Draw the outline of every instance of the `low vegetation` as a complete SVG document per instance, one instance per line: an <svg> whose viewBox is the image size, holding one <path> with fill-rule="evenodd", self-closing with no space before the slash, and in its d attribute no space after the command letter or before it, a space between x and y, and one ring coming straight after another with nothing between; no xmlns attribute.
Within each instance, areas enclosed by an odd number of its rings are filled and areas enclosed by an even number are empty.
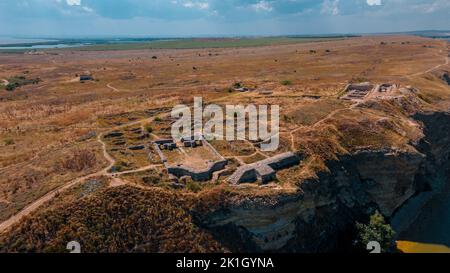
<svg viewBox="0 0 450 273"><path fill-rule="evenodd" d="M77 48L79 50L127 50L150 49L192 49L215 48L246 47L254 47L274 45L283 45L301 43L315 42L339 40L348 38L343 36L341 37L274 37L252 38L219 38L187 39L182 39L158 41L154 41L146 43L111 44L88 46Z"/></svg>
<svg viewBox="0 0 450 273"><path fill-rule="evenodd" d="M13 91L19 87L31 84L38 84L41 80L40 78L28 79L24 76L14 76L16 77L9 78L8 81L9 82L6 86L5 89L8 91Z"/></svg>
<svg viewBox="0 0 450 273"><path fill-rule="evenodd" d="M74 151L74 153L68 157L62 160L61 159L60 165L62 169L62 170L66 171L79 172L84 170L90 168L95 165L96 159L96 154L93 152L89 150L84 149L82 150L78 150Z"/></svg>
<svg viewBox="0 0 450 273"><path fill-rule="evenodd" d="M39 214L32 219L28 219L18 226L6 237L0 238L0 252L67 252L66 246L69 241L78 241L81 245L83 253L107 252L160 252L165 253L182 252L222 252L226 251L210 234L193 223L187 200L183 196L158 190L143 191L128 187L119 187L100 191L92 196L66 204L62 204Z"/></svg>
<svg viewBox="0 0 450 273"><path fill-rule="evenodd" d="M292 81L290 80L284 80L280 82L282 83L280 84L287 86L292 85Z"/></svg>
<svg viewBox="0 0 450 273"><path fill-rule="evenodd" d="M370 220L368 224L357 223L356 226L358 233L358 243L364 250L369 243L370 242L378 242L381 246L382 252L387 252L391 249L394 244L394 237L395 233L391 226L385 222L383 215L377 210L370 218Z"/></svg>

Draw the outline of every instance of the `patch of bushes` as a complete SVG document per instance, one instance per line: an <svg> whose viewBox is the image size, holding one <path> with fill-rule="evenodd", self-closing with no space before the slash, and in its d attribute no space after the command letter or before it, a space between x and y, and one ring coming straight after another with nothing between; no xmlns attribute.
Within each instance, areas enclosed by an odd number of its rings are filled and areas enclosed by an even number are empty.
<svg viewBox="0 0 450 273"><path fill-rule="evenodd" d="M293 83L289 80L285 80L281 81L281 84L285 86L293 85L291 84Z"/></svg>
<svg viewBox="0 0 450 273"><path fill-rule="evenodd" d="M233 88L238 89L243 87L242 83L240 82L236 82L233 84Z"/></svg>
<svg viewBox="0 0 450 273"><path fill-rule="evenodd" d="M8 91L14 91L15 89L20 87L23 86L31 84L37 84L42 81L41 80L40 78L30 79L25 78L27 77L21 76L16 76L9 79L8 80L9 83L7 84L5 89Z"/></svg>
<svg viewBox="0 0 450 273"><path fill-rule="evenodd" d="M188 189L188 190L196 193L200 191L201 190L201 186L199 185L200 184L194 181L190 180L188 181L187 181L186 185L186 189Z"/></svg>
<svg viewBox="0 0 450 273"><path fill-rule="evenodd" d="M84 170L90 168L95 165L96 161L96 157L95 153L89 150L76 150L73 154L61 162L61 166L63 170L67 170L75 172L79 172Z"/></svg>
<svg viewBox="0 0 450 273"><path fill-rule="evenodd" d="M16 144L15 143L13 139L9 138L8 138L4 140L5 145L8 146Z"/></svg>
<svg viewBox="0 0 450 273"><path fill-rule="evenodd" d="M130 166L130 164L124 161L117 161L113 167L111 168L111 172L119 172L127 170Z"/></svg>
<svg viewBox="0 0 450 273"><path fill-rule="evenodd" d="M378 242L381 246L381 252L387 252L391 249L394 244L394 238L395 232L390 225L386 223L384 218L382 214L377 210L370 218L369 223L365 224L357 223L356 226L358 233L358 242L361 247L365 248L369 243L373 241Z"/></svg>
<svg viewBox="0 0 450 273"><path fill-rule="evenodd" d="M148 133L152 133L153 131L153 130L152 126L148 124L149 125L145 125L144 129L145 127L145 129Z"/></svg>
<svg viewBox="0 0 450 273"><path fill-rule="evenodd" d="M67 253L66 244L70 241L76 241L81 244L83 253L124 253L137 252L160 253L196 253L223 252L227 251L211 234L196 225L192 218L190 207L190 198L179 194L157 190L148 190L144 191L130 187L119 187L102 190L86 197L74 201L57 204L25 220L7 234L2 234L0 238L0 252L5 253L11 252L56 253Z"/></svg>

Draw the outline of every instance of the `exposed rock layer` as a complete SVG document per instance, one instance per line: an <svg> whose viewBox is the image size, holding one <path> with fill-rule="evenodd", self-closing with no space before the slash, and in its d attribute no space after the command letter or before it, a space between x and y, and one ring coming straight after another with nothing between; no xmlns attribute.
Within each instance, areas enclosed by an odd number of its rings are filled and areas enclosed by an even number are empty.
<svg viewBox="0 0 450 273"><path fill-rule="evenodd" d="M327 162L328 172L318 173L318 179L303 182L296 194L278 196L270 201L254 198L241 200L209 214L198 217L201 225L213 231L220 240L232 250L247 251L274 251L319 252L329 251L348 243L349 236L352 232L356 221L364 220L378 208L389 219L408 199L434 186L437 180L441 180L444 173L444 180L448 181L450 146L450 114L438 112L417 114L413 117L423 124L424 137L417 143L412 143L408 149L365 150L341 156L337 160ZM230 245L230 238L235 238Z"/></svg>

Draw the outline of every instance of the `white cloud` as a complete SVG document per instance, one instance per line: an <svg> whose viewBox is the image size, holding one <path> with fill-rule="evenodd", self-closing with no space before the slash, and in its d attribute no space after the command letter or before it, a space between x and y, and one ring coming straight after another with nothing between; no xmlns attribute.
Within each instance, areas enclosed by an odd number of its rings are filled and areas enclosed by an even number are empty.
<svg viewBox="0 0 450 273"><path fill-rule="evenodd" d="M209 3L207 2L196 2L188 1L183 4L184 7L189 8L196 8L204 10L209 8ZM178 2L174 1L172 3L176 4Z"/></svg>
<svg viewBox="0 0 450 273"><path fill-rule="evenodd" d="M262 11L271 12L273 9L272 5L268 2L263 0L264 1L260 1L257 3L250 6L256 11Z"/></svg>
<svg viewBox="0 0 450 273"><path fill-rule="evenodd" d="M71 6L80 6L81 4L81 0L66 0L66 3Z"/></svg>
<svg viewBox="0 0 450 273"><path fill-rule="evenodd" d="M324 14L338 15L340 13L339 6L339 0L325 0L322 4L321 13Z"/></svg>
<svg viewBox="0 0 450 273"><path fill-rule="evenodd" d="M380 0L367 0L367 4L370 6L380 6L382 3L382 1Z"/></svg>
<svg viewBox="0 0 450 273"><path fill-rule="evenodd" d="M446 0L435 0L434 2L422 5L423 11L427 13L433 13L439 10L445 9L450 7L450 1Z"/></svg>
<svg viewBox="0 0 450 273"><path fill-rule="evenodd" d="M91 8L86 6L83 6L82 9L87 12L93 12L95 11Z"/></svg>

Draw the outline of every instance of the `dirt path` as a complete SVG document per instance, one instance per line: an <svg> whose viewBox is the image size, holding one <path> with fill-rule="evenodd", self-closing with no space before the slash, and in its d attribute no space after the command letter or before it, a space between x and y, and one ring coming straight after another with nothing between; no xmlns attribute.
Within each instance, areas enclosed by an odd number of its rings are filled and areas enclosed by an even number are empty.
<svg viewBox="0 0 450 273"><path fill-rule="evenodd" d="M111 83L109 83L105 86L110 89L111 89L111 90L116 92L120 92L120 90L112 86L111 87Z"/></svg>
<svg viewBox="0 0 450 273"><path fill-rule="evenodd" d="M294 129L289 132L290 133L291 143L291 147L292 151L295 151L295 139L294 134L298 131L304 129L308 127L314 128L326 121L328 119L335 115L339 112L353 109L359 103L355 103L349 107L341 109L337 109L333 111L328 114L323 118L312 125L310 126L299 126L298 128Z"/></svg>
<svg viewBox="0 0 450 273"><path fill-rule="evenodd" d="M445 58L445 62L441 64L439 64L427 70L420 72L408 75L405 77L415 77L423 75L434 71L438 69L443 66L445 66L449 64L449 57L443 57ZM442 49L440 52L442 53ZM440 56L439 54L438 56Z"/></svg>
<svg viewBox="0 0 450 273"><path fill-rule="evenodd" d="M109 165L103 169L99 171L73 180L56 189L49 192L26 207L5 221L0 224L0 233L4 232L17 223L24 217L29 215L45 203L53 198L58 194L70 188L79 183L81 183L90 178L101 176L105 176L112 177L112 186L122 185L124 184L129 184L116 176L120 176L118 175L135 173L145 171L161 165L156 164L150 165L134 170L111 174L107 171L112 168L117 161L112 156L108 154L106 144L102 140L103 132L97 135L97 140L102 146L103 156L109 163ZM135 121L110 128L106 131L112 131L135 125L141 124L153 121L156 117L151 117L144 119ZM324 120L330 117L339 111L347 109L340 109L332 112L323 119L312 126L315 126ZM294 132L301 129L302 127L291 131L291 138ZM240 158L234 157L240 162L245 164ZM211 102L219 101L225 98L220 98ZM170 115L170 113L166 113L164 116ZM135 186L133 183L129 185Z"/></svg>
<svg viewBox="0 0 450 273"><path fill-rule="evenodd" d="M118 175L135 173L145 171L161 165L154 164L139 169L111 174L107 171L112 168L116 162L112 156L108 154L106 144L102 140L103 133L99 133L97 140L102 146L103 156L109 163L109 165L103 169L97 172L78 178L67 183L58 188L47 193L46 194L27 206L23 209L0 224L0 234L6 231L15 224L36 210L45 203L53 198L58 194L70 188L79 183L81 183L90 178L101 176L107 176L112 178L111 186L115 186L127 184L141 188L146 188L141 186L133 184L130 184L118 177ZM106 131L112 131L135 125L142 125L152 121L156 118L154 117L143 119L110 128ZM106 86L114 91L120 91L109 84ZM229 97L228 95L224 98L219 98L210 102L212 103ZM166 113L164 116L170 115L170 113ZM41 88L46 85L39 87Z"/></svg>
<svg viewBox="0 0 450 273"><path fill-rule="evenodd" d="M20 221L24 217L29 215L43 204L52 199L58 194L70 188L79 183L81 183L90 178L100 176L104 176L113 177L113 185L121 184L123 181L113 176L123 174L127 174L144 171L153 168L159 165L151 165L138 169L125 172L112 174L108 173L108 170L112 168L116 162L116 161L112 156L108 154L106 144L102 140L103 133L100 133L97 138L97 141L102 145L102 149L104 158L108 161L109 165L103 169L99 171L76 179L71 181L56 189L49 192L32 203L13 216L8 219L0 224L0 233L2 233L9 229L12 226ZM155 118L149 118L121 125L110 129L112 131L125 127L134 125L139 124L153 120Z"/></svg>
<svg viewBox="0 0 450 273"><path fill-rule="evenodd" d="M126 174L130 174L147 171L148 170L153 169L157 167L162 167L165 165L161 164L153 164L146 166L138 169L126 171L110 174L107 175L113 177Z"/></svg>
<svg viewBox="0 0 450 273"><path fill-rule="evenodd" d="M73 186L86 180L98 176L107 175L108 170L115 164L115 160L107 153L106 148L106 144L101 140L102 134L99 134L97 139L102 145L103 154L105 158L109 163L107 167L99 171L76 179L56 189L49 192L43 196L26 207L18 213L8 219L0 224L0 233L4 232L13 225L18 222L24 217L28 215L34 211L46 202L54 198L59 193L68 189Z"/></svg>

